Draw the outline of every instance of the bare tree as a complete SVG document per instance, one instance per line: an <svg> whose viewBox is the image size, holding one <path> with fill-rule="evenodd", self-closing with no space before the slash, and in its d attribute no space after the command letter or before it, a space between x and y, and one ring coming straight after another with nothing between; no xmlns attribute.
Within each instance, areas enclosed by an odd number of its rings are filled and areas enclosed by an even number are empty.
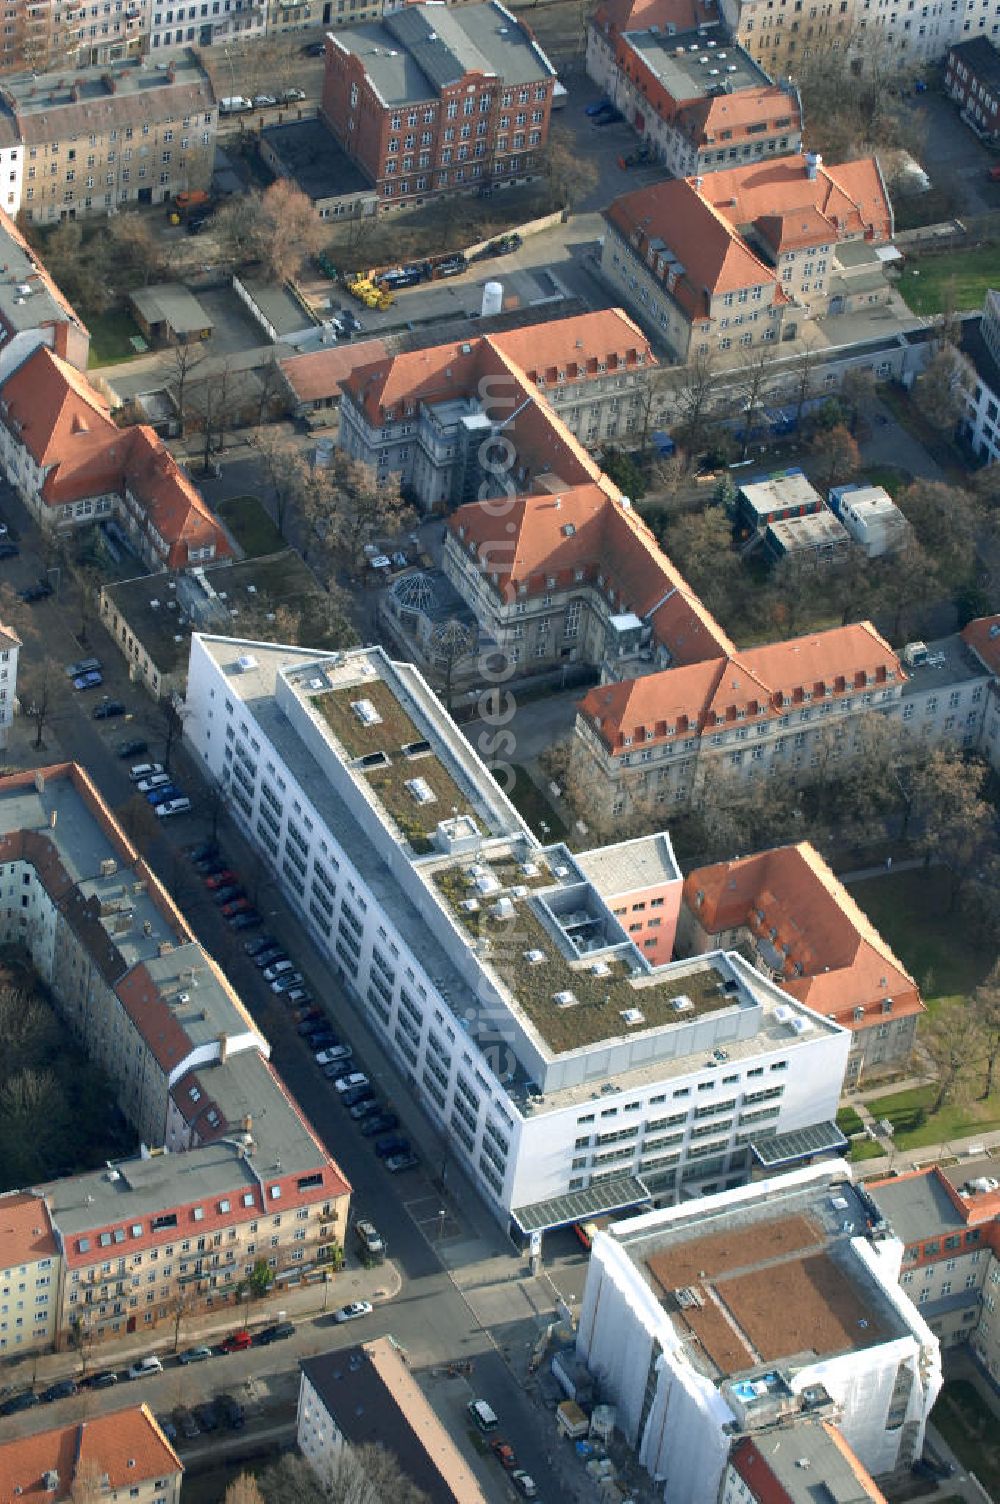
<svg viewBox="0 0 1000 1504"><path fill-rule="evenodd" d="M276 281L282 282L296 278L308 258L321 248L328 234L311 200L288 179L279 178L268 187L262 197L257 228L258 254L266 272Z"/></svg>
<svg viewBox="0 0 1000 1504"><path fill-rule="evenodd" d="M746 460L753 441L755 429L763 408L766 389L773 357L772 352L767 346L761 346L746 367L741 370L738 389L742 421L741 460Z"/></svg>
<svg viewBox="0 0 1000 1504"><path fill-rule="evenodd" d="M265 1497L256 1478L252 1474L242 1473L226 1487L223 1504L266 1504ZM303 1504L308 1504L308 1496L304 1496Z"/></svg>
<svg viewBox="0 0 1000 1504"><path fill-rule="evenodd" d="M1000 960L993 966L984 981L976 988L973 999L973 1006L982 1047L985 1067L985 1077L980 1099L985 1100L992 1096L995 1088L996 1067L1000 1059Z"/></svg>
<svg viewBox="0 0 1000 1504"><path fill-rule="evenodd" d="M923 1021L919 1037L920 1048L930 1060L936 1088L935 1096L927 1111L933 1117L946 1103L967 1098L972 1088L970 1064L979 1057L981 1044L974 1015L960 1004L941 1008L937 1014Z"/></svg>
<svg viewBox="0 0 1000 1504"><path fill-rule="evenodd" d="M173 345L165 360L168 388L177 411L181 434L185 434L188 418L189 383L206 357L206 350L202 344L184 344Z"/></svg>
<svg viewBox="0 0 1000 1504"><path fill-rule="evenodd" d="M45 729L64 703L66 682L46 657L26 674L22 675L19 695L23 713L34 724L35 732L33 746L36 751L42 748Z"/></svg>

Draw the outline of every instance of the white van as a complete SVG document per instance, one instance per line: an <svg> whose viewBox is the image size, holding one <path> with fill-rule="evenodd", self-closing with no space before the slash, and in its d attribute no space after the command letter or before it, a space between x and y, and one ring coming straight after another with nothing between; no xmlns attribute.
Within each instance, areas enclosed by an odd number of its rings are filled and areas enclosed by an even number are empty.
<svg viewBox="0 0 1000 1504"><path fill-rule="evenodd" d="M220 99L219 104L219 115L228 115L252 111L253 106L251 100L244 96L231 96Z"/></svg>
<svg viewBox="0 0 1000 1504"><path fill-rule="evenodd" d="M481 1399L477 1399L470 1402L467 1407L468 1412L476 1425L483 1433L488 1433L497 1429L499 1425L499 1419L488 1403Z"/></svg>

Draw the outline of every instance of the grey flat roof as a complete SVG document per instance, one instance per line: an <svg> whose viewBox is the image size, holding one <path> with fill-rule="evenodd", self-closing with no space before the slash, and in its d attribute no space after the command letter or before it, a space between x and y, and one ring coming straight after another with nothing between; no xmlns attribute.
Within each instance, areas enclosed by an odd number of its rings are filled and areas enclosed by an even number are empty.
<svg viewBox="0 0 1000 1504"><path fill-rule="evenodd" d="M849 535L843 524L828 510L799 517L781 519L768 523L767 534L774 538L786 552L822 547L826 544L849 541Z"/></svg>
<svg viewBox="0 0 1000 1504"><path fill-rule="evenodd" d="M902 686L902 697L945 687L965 681L986 680L992 676L964 641L960 634L956 633L926 643L930 655L943 655L945 662L934 666L926 664L907 668L907 677Z"/></svg>
<svg viewBox="0 0 1000 1504"><path fill-rule="evenodd" d="M816 1154L827 1153L841 1154L848 1146L848 1140L834 1123L826 1122L759 1140L750 1143L751 1152L761 1165L768 1167L789 1164Z"/></svg>
<svg viewBox="0 0 1000 1504"><path fill-rule="evenodd" d="M266 127L262 134L262 140L279 158L285 174L313 201L340 196L373 191L368 179L356 162L345 152L322 120L310 119Z"/></svg>
<svg viewBox="0 0 1000 1504"><path fill-rule="evenodd" d="M52 288L46 274L42 274L32 251L22 243L12 225L10 229L0 220L0 260L4 268L0 276L0 318L14 333L56 322L75 322L79 327L83 326Z"/></svg>
<svg viewBox="0 0 1000 1504"><path fill-rule="evenodd" d="M790 1504L858 1504L882 1497L863 1484L845 1455L819 1421L799 1418L791 1427L786 1425L754 1432L752 1442L780 1485Z"/></svg>
<svg viewBox="0 0 1000 1504"><path fill-rule="evenodd" d="M501 4L494 3L451 9L441 6L416 4L386 15L382 21L339 29L330 35L334 45L359 57L380 98L389 106L435 99L443 87L459 81L467 72L496 77L513 86L554 78L553 66L516 20Z"/></svg>
<svg viewBox="0 0 1000 1504"><path fill-rule="evenodd" d="M577 864L602 895L609 896L679 879L681 875L668 835L664 832L595 849L577 855Z"/></svg>
<svg viewBox="0 0 1000 1504"><path fill-rule="evenodd" d="M207 567L182 574L163 573L132 578L105 586L103 592L111 601L161 673L169 673L188 661L191 631L229 628L232 623L230 611L254 600L261 605L265 600L271 609L278 605L300 603L305 595L322 593L309 569L292 549L275 554Z"/></svg>
<svg viewBox="0 0 1000 1504"><path fill-rule="evenodd" d="M107 1168L70 1177L38 1187L50 1205L52 1219L67 1239L117 1221L125 1224L244 1186L259 1193L259 1175L269 1173L271 1160L266 1167L242 1157L235 1142L218 1141L183 1154L164 1153L151 1158L117 1162L118 1177L111 1181ZM128 1252L126 1242L120 1251Z"/></svg>
<svg viewBox="0 0 1000 1504"><path fill-rule="evenodd" d="M130 295L133 304L143 318L150 324L166 322L174 332L181 334L196 333L214 328L213 321L196 297L182 284L174 282L153 285L135 289Z"/></svg>
<svg viewBox="0 0 1000 1504"><path fill-rule="evenodd" d="M803 473L795 471L789 473L755 478L739 486L739 496L757 515L766 514L776 508L782 509L792 506L806 505L815 507L817 503L822 503L821 495Z"/></svg>
<svg viewBox="0 0 1000 1504"><path fill-rule="evenodd" d="M512 1210L512 1217L524 1234L568 1225L593 1217L625 1210L650 1201L651 1194L640 1176L623 1176L618 1179L603 1181L585 1190L556 1197Z"/></svg>
<svg viewBox="0 0 1000 1504"><path fill-rule="evenodd" d="M31 830L51 840L67 875L77 890L64 901L69 916L83 923L85 907L92 916L100 906L105 911L96 918L120 959L120 976L137 963L155 960L161 942L173 943L175 957L183 950L182 937L125 860L123 850L110 840L69 776L46 777L41 792L32 785L19 788L0 782L0 833ZM108 873L100 872L103 863L114 864ZM126 911L132 917L118 928Z"/></svg>
<svg viewBox="0 0 1000 1504"><path fill-rule="evenodd" d="M770 78L739 45L727 41L724 32L718 30L709 35L694 30L668 35L661 31L644 30L625 31L624 39L645 61L674 100L678 102L702 99L729 86L726 92L770 85ZM794 101L789 98L789 113L793 111Z"/></svg>
<svg viewBox="0 0 1000 1504"><path fill-rule="evenodd" d="M870 1184L866 1187L873 1200L904 1244L909 1244L939 1235L964 1230L966 1222L935 1172L931 1171L918 1175L907 1175L874 1186Z"/></svg>
<svg viewBox="0 0 1000 1504"><path fill-rule="evenodd" d="M239 279L265 317L274 328L278 339L310 327L318 322L304 307L300 305L285 286L242 275Z"/></svg>

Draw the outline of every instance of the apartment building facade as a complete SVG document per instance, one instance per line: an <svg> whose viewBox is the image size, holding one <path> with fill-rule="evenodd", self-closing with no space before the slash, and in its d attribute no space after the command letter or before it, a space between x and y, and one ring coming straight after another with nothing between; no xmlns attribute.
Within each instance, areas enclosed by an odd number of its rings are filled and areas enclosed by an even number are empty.
<svg viewBox="0 0 1000 1504"><path fill-rule="evenodd" d="M28 0L28 4L12 3L4 7L2 33L0 37L0 75L33 70L41 74L55 68L106 65L141 53L148 41L151 0L100 0L94 5L85 5L69 0Z"/></svg>
<svg viewBox="0 0 1000 1504"><path fill-rule="evenodd" d="M754 964L807 1006L835 1020L852 1033L844 1086L856 1090L863 1080L892 1071L906 1071L923 1006L917 984L816 850L807 842L692 870L685 880L677 937L678 954L694 955L716 948L742 948L754 957Z"/></svg>
<svg viewBox="0 0 1000 1504"><path fill-rule="evenodd" d="M169 201L178 191L206 187L211 176L218 111L211 83L190 52L184 51L163 68L149 68L137 57L75 73L18 74L5 77L0 92L0 168L5 186L2 206L12 218L22 212L28 222L45 225L69 218L104 216L128 205L155 205Z"/></svg>
<svg viewBox="0 0 1000 1504"><path fill-rule="evenodd" d="M182 46L240 45L263 38L267 29L268 0L198 0L194 4L172 3L168 0L143 0L147 14L149 50L153 56L163 55L166 49Z"/></svg>
<svg viewBox="0 0 1000 1504"><path fill-rule="evenodd" d="M493 1215L519 1239L567 1219L554 1199L579 1190L593 1210L694 1193L745 1178L752 1146L833 1117L850 1041L845 1029L804 1010L738 956L720 951L688 962L669 963L681 880L665 835L573 856L563 847L541 848L412 666L390 662L378 648L333 655L197 635L192 640L185 732L194 753L221 786L347 995L399 1063L415 1098L440 1133L443 1155L459 1158Z"/></svg>
<svg viewBox="0 0 1000 1504"><path fill-rule="evenodd" d="M724 364L747 361L749 351L795 338L804 318L845 311L848 297L837 248L886 243L894 233L891 205L875 157L827 168L816 153L758 165L720 170L704 178L670 180L621 195L603 214L607 228L601 252L601 274L642 324L662 337L679 363L710 354ZM864 294L868 301L887 301L891 293L883 276L881 290Z"/></svg>
<svg viewBox="0 0 1000 1504"><path fill-rule="evenodd" d="M341 146L376 187L382 208L401 207L439 194L520 183L533 176L547 137L556 71L524 25L497 0L454 8L416 4L385 14L380 21L342 27L328 34L322 114Z"/></svg>
<svg viewBox="0 0 1000 1504"><path fill-rule="evenodd" d="M171 900L128 842L82 770L71 764L7 777L0 806L0 932L5 942L23 945L74 1036L114 1083L116 1099L143 1145L139 1157L37 1187L55 1241L57 1277L45 1292L51 1345L88 1345L174 1321L179 1315L235 1305L257 1263L267 1264L277 1289L323 1278L344 1241L350 1189L268 1062L269 1047L212 958L195 943ZM8 1236L8 1264L30 1262L33 1243L22 1217L18 1237Z"/></svg>
<svg viewBox="0 0 1000 1504"><path fill-rule="evenodd" d="M23 644L13 629L0 624L0 750L8 745L13 720L17 710L17 680L19 652Z"/></svg>
<svg viewBox="0 0 1000 1504"><path fill-rule="evenodd" d="M0 1355L7 1357L45 1350L53 1344L55 1338L61 1263L61 1252L44 1199L37 1194L13 1191L0 1195Z"/></svg>

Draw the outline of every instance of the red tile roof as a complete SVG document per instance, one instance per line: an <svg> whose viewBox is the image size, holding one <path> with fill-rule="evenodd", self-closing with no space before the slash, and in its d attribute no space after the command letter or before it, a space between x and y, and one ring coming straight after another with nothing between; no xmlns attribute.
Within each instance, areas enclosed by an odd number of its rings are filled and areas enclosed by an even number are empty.
<svg viewBox="0 0 1000 1504"><path fill-rule="evenodd" d="M785 952L782 987L806 1006L854 1030L869 1027L883 1014L884 1001L892 999L892 1017L897 1018L924 1011L917 984L868 918L810 843L799 843L693 870L683 884L683 902L709 936L745 927L772 949Z"/></svg>
<svg viewBox="0 0 1000 1504"><path fill-rule="evenodd" d="M665 288L691 319L709 316L709 297L758 285L771 288L767 301L773 302L779 290L774 271L753 252L727 220L694 185L693 180L679 179L662 181L617 197L603 215L645 263L652 241L659 241L681 264L673 287L665 280Z"/></svg>
<svg viewBox="0 0 1000 1504"><path fill-rule="evenodd" d="M13 1192L0 1196L0 1270L8 1269L13 1265L27 1263L56 1255L58 1247L50 1222L47 1208L42 1197L26 1192Z"/></svg>
<svg viewBox="0 0 1000 1504"><path fill-rule="evenodd" d="M991 672L1000 674L1000 614L973 620L963 629L961 634L964 640Z"/></svg>
<svg viewBox="0 0 1000 1504"><path fill-rule="evenodd" d="M106 1474L110 1491L125 1499L133 1488L159 1478L171 1478L184 1467L145 1403L101 1415L94 1415L83 1421L7 1440L0 1447L0 1504L28 1504L37 1500L48 1504L74 1496L74 1481L88 1498L95 1484L101 1497L107 1492L98 1483ZM56 1490L45 1487L45 1475L51 1471L59 1476Z"/></svg>
<svg viewBox="0 0 1000 1504"><path fill-rule="evenodd" d="M146 524L163 544L156 550L169 569L186 567L191 552L213 545L216 558L229 556L232 551L224 528L150 427L117 428L108 406L80 372L44 346L34 351L8 378L0 390L3 421L26 448L37 465L46 472L41 491L42 500L52 507L130 490L144 510Z"/></svg>
<svg viewBox="0 0 1000 1504"><path fill-rule="evenodd" d="M357 344L341 344L306 354L295 355L279 362L281 372L299 402L310 402L339 393L345 380L357 369L383 360L387 355L387 347L381 339L373 338Z"/></svg>
<svg viewBox="0 0 1000 1504"><path fill-rule="evenodd" d="M700 193L736 228L767 220L788 221L788 233L792 238L802 215L823 242L864 235L875 241L887 240L892 234L891 204L874 156L830 167L818 162L814 178L809 176L809 158L801 153L706 175Z"/></svg>
<svg viewBox="0 0 1000 1504"><path fill-rule="evenodd" d="M691 30L706 22L718 22L717 11L698 0L604 0L595 14L594 23L601 30L613 35L629 30L643 30L657 25L665 32L672 30L678 32Z"/></svg>
<svg viewBox="0 0 1000 1504"><path fill-rule="evenodd" d="M635 322L621 309L610 309L545 322L491 335L490 344L536 383L540 376L547 383L555 383L560 372L566 381L601 375L600 365L605 365L608 375L620 370L634 370L638 365L653 366L657 361L646 336Z"/></svg>
<svg viewBox="0 0 1000 1504"><path fill-rule="evenodd" d="M747 718L772 719L816 696L835 698L902 680L904 676L897 656L869 623L860 623L739 652L730 645L727 657L715 660L712 674L678 682L676 666L642 678L632 684L612 683L592 689L580 703L580 713L588 719L613 755L623 754L631 743L649 744L688 734L693 726L702 731ZM654 631L660 637L659 612L653 618ZM686 729L679 730L680 717Z"/></svg>
<svg viewBox="0 0 1000 1504"><path fill-rule="evenodd" d="M605 212L605 217L645 263L653 242L661 242L684 267L674 286L663 284L691 319L708 316L708 297L757 285L770 285L769 302L785 300L774 269L755 253L745 237L752 225L775 252L804 245L832 243L861 236L877 242L891 238L893 227L891 205L875 158L867 158L829 168L820 164L811 178L805 155L795 155L710 174L701 179L682 179L659 182L619 196Z"/></svg>

